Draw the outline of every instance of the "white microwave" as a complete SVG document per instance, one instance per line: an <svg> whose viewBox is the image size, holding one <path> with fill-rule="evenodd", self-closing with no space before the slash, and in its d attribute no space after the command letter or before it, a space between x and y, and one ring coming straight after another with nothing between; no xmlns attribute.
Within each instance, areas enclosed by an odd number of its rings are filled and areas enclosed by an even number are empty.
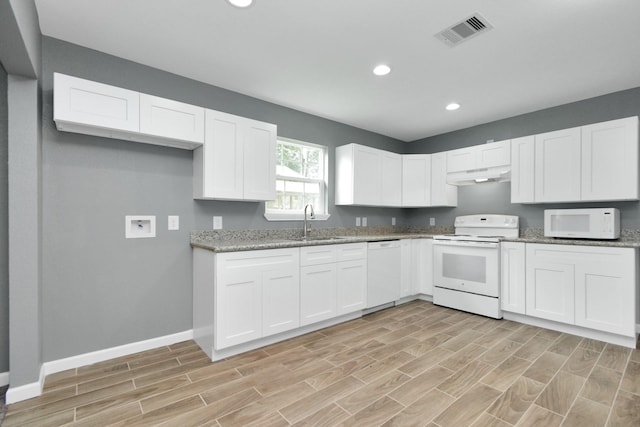
<svg viewBox="0 0 640 427"><path fill-rule="evenodd" d="M556 209L544 211L544 236L549 237L575 238L596 239L617 239L620 235L620 213L618 209L614 208L590 208L586 209Z"/></svg>

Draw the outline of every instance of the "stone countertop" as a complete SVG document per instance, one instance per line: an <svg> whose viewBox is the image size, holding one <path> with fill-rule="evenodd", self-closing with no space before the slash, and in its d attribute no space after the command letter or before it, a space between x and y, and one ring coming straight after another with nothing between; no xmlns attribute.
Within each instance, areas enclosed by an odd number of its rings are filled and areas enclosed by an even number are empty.
<svg viewBox="0 0 640 427"><path fill-rule="evenodd" d="M191 232L191 246L218 252L228 252L313 246L321 245L355 243L403 239L430 238L439 234L451 234L454 230L449 227L360 227L358 228L335 228L313 229L310 239L303 240L301 229L262 230L208 230ZM567 239L544 237L542 229L525 229L521 237L501 239L505 242L517 242L528 243L633 248L640 248L640 230L623 230L622 235L619 239L611 240L576 239Z"/></svg>
<svg viewBox="0 0 640 427"><path fill-rule="evenodd" d="M564 245L587 246L613 247L630 248L640 248L640 241L636 239L627 239L623 238L612 240L579 239L568 239L548 237L521 237L517 238L506 238L501 241L508 242L517 242L543 244L560 244Z"/></svg>
<svg viewBox="0 0 640 427"><path fill-rule="evenodd" d="M406 227L366 227L355 229L347 228L325 229L314 229L306 240L301 237L302 230L298 229L270 230L253 230L223 231L211 230L191 232L191 246L218 252L226 252L271 249L300 247L335 244L358 243L364 242L419 238L431 238L435 235L451 233L452 229L447 227L412 228Z"/></svg>
<svg viewBox="0 0 640 427"><path fill-rule="evenodd" d="M640 248L640 230L630 229L623 229L619 239L609 240L583 239L570 239L549 237L545 237L542 228L529 228L522 231L521 237L515 238L506 238L501 241L508 242L518 242L544 244L554 244L586 246L614 247L631 248Z"/></svg>

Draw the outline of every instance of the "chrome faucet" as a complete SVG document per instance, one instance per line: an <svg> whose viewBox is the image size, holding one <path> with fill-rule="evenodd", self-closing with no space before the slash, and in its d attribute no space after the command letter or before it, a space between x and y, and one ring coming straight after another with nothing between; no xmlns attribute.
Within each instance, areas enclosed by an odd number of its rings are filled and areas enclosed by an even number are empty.
<svg viewBox="0 0 640 427"><path fill-rule="evenodd" d="M310 224L308 224L308 218L310 219L315 219L315 215L314 212L313 207L311 204L307 204L304 208L304 223L303 238L307 238L310 231ZM307 217L307 209L310 208L310 212L309 217Z"/></svg>

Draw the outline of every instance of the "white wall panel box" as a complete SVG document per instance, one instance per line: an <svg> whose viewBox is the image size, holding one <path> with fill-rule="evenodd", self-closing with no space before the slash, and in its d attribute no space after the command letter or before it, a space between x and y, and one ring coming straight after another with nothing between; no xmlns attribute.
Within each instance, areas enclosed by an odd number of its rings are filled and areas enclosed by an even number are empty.
<svg viewBox="0 0 640 427"><path fill-rule="evenodd" d="M125 234L126 238L147 238L156 237L156 220L155 216L134 216L125 216Z"/></svg>

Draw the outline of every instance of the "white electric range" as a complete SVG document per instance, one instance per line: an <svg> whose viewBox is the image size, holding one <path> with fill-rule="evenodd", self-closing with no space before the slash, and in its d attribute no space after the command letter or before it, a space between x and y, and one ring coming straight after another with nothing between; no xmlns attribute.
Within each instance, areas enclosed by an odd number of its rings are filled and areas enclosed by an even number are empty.
<svg viewBox="0 0 640 427"><path fill-rule="evenodd" d="M470 215L455 217L455 235L438 235L433 237L434 262L434 290L433 303L444 306L499 319L503 317L500 307L500 239L507 237L519 237L519 218L516 216L488 214L490 215Z"/></svg>

